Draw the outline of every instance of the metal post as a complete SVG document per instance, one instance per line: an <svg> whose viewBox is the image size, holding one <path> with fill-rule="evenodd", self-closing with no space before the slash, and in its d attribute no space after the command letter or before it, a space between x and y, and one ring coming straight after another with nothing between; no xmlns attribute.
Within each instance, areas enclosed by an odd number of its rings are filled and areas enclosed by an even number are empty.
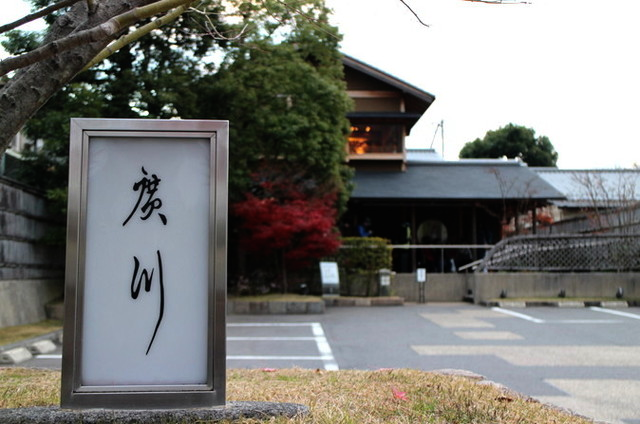
<svg viewBox="0 0 640 424"><path fill-rule="evenodd" d="M418 285L418 302L422 304L426 302L426 288L427 274L425 268L417 268L416 271L416 281Z"/></svg>

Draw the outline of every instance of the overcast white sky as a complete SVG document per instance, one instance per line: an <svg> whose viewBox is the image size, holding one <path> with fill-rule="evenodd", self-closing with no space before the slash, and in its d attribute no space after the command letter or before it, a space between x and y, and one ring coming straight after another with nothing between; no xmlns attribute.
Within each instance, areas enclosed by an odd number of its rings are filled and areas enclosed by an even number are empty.
<svg viewBox="0 0 640 424"><path fill-rule="evenodd" d="M510 122L534 128L538 134L548 136L559 154L559 166L565 168L629 167L640 160L640 57L638 53L640 4L637 0L533 0L531 5L493 5L453 0L404 0L430 27L422 27L400 0L326 0L335 11L335 22L344 33L343 52L393 75L435 95L436 100L412 131L410 146L430 147L438 121L444 120L444 155L446 159L455 159L464 144ZM441 151L441 142L439 133L433 147Z"/></svg>
<svg viewBox="0 0 640 424"><path fill-rule="evenodd" d="M528 5L493 5L455 0L405 0L430 28L423 27L399 0L325 0L335 12L335 22L344 34L343 52L435 95L435 102L414 128L409 139L409 147L430 147L438 122L444 120L444 158L455 159L463 144L510 122L534 128L538 134L548 136L559 154L559 166L563 168L602 168L629 167L640 161L640 57L638 53L640 4L637 0L534 0ZM27 8L23 0L3 0L2 24L23 14ZM441 152L442 144L439 132L432 147Z"/></svg>

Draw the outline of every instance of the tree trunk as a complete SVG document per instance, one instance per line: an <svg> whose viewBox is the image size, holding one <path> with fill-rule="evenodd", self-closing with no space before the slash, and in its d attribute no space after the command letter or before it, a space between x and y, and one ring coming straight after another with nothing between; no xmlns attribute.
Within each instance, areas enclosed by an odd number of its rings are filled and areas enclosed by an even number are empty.
<svg viewBox="0 0 640 424"><path fill-rule="evenodd" d="M283 249L279 252L281 252L280 256L281 256L282 275L283 291L282 289L283 294L286 294L288 289L287 272L286 263L285 250Z"/></svg>
<svg viewBox="0 0 640 424"><path fill-rule="evenodd" d="M4 152L12 138L24 125L33 114L48 101L50 97L72 80L93 58L108 45L111 38L96 42L85 44L19 70L0 90L0 152ZM67 14L62 16L52 25L44 43L62 38L73 32L91 28L127 11L154 2L154 0L103 0L98 3L94 13L89 13L86 2L80 2L74 5Z"/></svg>

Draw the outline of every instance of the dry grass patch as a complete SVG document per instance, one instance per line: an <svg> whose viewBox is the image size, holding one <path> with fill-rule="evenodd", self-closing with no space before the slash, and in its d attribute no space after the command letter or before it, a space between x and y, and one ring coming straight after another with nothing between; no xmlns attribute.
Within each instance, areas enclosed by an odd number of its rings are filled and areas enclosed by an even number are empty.
<svg viewBox="0 0 640 424"><path fill-rule="evenodd" d="M271 419L270 423L356 424L409 423L489 423L530 424L549 423L584 424L592 422L572 416L530 400L518 398L492 386L482 385L468 379L412 370L346 371L320 371L293 369L277 370L229 370L227 392L229 401L240 401L244 400L300 403L311 407L311 416L292 419ZM59 372L34 370L0 369L0 408L36 405L54 405L58 403ZM254 420L237 421L246 424L262 422Z"/></svg>
<svg viewBox="0 0 640 424"><path fill-rule="evenodd" d="M60 372L47 370L30 369L22 368L0 368L0 408L14 408L23 407L57 405L60 401Z"/></svg>
<svg viewBox="0 0 640 424"><path fill-rule="evenodd" d="M569 423L582 424L591 422L547 407L536 402L511 396L492 386L480 385L466 378L447 376L413 370L349 371L333 372L286 369L273 372L238 370L229 370L228 397L232 400L255 400L302 403L311 407L313 416L294 420L277 420L273 422L312 423L332 424L337 423L506 423Z"/></svg>
<svg viewBox="0 0 640 424"><path fill-rule="evenodd" d="M56 331L62 328L62 322L57 320L46 320L38 323L22 325L0 328L0 346L39 336Z"/></svg>

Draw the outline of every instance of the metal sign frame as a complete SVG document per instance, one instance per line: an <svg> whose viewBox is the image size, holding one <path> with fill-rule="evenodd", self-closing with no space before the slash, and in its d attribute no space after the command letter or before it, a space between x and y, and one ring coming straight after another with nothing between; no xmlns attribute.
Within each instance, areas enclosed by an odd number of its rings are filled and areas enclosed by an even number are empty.
<svg viewBox="0 0 640 424"><path fill-rule="evenodd" d="M225 328L226 278L228 151L228 121L181 120L95 119L73 118L71 122L69 180L64 336L61 402L62 408L159 409L218 406L225 404L226 364ZM199 143L208 143L209 151L208 188L209 192L208 211L208 228L201 228L208 246L202 254L207 264L202 267L206 280L199 283L207 292L207 300L201 303L207 310L201 326L206 332L207 339L203 346L206 351L198 353L206 362L206 378L197 384L185 383L138 384L113 382L108 384L87 384L83 374L83 327L92 324L85 321L85 292L86 276L88 195L98 196L88 190L91 175L89 168L90 145L97 139L131 142L144 139L162 143L178 143L195 140ZM175 361L189 361L188 355ZM164 370L158 368L157 373L162 374Z"/></svg>

